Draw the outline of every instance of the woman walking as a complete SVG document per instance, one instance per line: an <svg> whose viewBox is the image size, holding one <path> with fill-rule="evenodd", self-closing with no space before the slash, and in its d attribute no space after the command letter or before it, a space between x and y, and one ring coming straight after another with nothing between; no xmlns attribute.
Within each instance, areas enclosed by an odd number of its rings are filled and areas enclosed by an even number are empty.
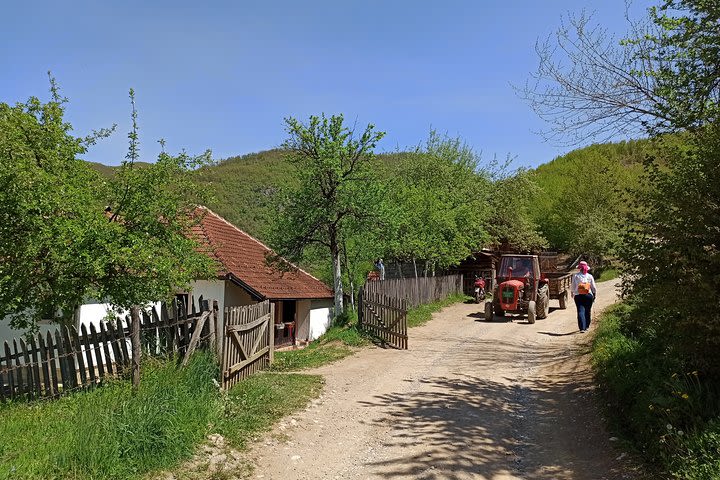
<svg viewBox="0 0 720 480"><path fill-rule="evenodd" d="M571 292L577 308L578 322L578 326L581 333L585 332L589 329L591 321L591 311L592 305L596 297L596 286L594 278L589 272L589 266L585 261L581 261L578 266L579 272L574 275L572 279Z"/></svg>

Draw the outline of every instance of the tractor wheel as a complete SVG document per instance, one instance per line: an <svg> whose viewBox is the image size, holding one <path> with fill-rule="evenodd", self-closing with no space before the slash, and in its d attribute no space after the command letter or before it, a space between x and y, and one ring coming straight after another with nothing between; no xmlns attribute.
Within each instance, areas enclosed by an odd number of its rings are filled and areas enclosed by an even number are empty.
<svg viewBox="0 0 720 480"><path fill-rule="evenodd" d="M567 305L568 293L567 291L564 291L559 298L559 301L560 309L567 309Z"/></svg>
<svg viewBox="0 0 720 480"><path fill-rule="evenodd" d="M549 292L547 286L543 286L538 292L537 301L537 319L545 319L549 314Z"/></svg>
<svg viewBox="0 0 720 480"><path fill-rule="evenodd" d="M536 304L533 300L528 303L528 311L527 315L529 324L534 324L536 319Z"/></svg>
<svg viewBox="0 0 720 480"><path fill-rule="evenodd" d="M493 313L493 306L492 302L486 302L485 304L484 317L486 321L492 321L494 316Z"/></svg>

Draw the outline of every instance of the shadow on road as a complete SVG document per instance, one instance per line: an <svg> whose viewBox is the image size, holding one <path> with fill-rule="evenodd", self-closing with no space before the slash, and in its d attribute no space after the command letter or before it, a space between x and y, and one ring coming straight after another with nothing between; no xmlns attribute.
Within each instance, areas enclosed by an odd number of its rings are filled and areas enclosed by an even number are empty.
<svg viewBox="0 0 720 480"><path fill-rule="evenodd" d="M609 465L607 456L600 458L597 453L599 439L606 441L602 449L613 452L606 438L592 438L594 430L582 427L586 411L582 406L591 401L593 386L589 375L578 378L575 374L559 372L550 380L544 377L524 379L521 383L514 378L487 379L475 374L430 378L416 381L410 391L381 395L368 402L360 402L358 414L362 416L363 408L381 408L391 416L391 430L384 445L386 453L382 459L369 464L370 469L377 478L453 479L476 478L524 478L540 480L601 479L630 478L615 470L617 466ZM572 357L566 348L542 348L520 353L521 347L515 344L494 342L492 347L478 339L476 349L456 354L461 365L481 365L489 360L517 359L516 353L525 354L530 365L556 365L561 368ZM377 424L387 428L387 418Z"/></svg>

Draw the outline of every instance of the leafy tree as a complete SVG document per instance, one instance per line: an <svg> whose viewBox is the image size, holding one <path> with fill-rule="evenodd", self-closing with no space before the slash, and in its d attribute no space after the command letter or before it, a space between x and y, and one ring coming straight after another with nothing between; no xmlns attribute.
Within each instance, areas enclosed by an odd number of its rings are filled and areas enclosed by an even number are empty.
<svg viewBox="0 0 720 480"><path fill-rule="evenodd" d="M290 152L290 161L297 171L299 186L287 192L275 221L272 237L278 253L293 260L300 260L303 254L319 246L332 261L335 298L335 316L343 312L343 249L352 233L365 228L371 229L377 222L378 211L381 207L381 187L375 175L373 149L385 134L374 130L374 125L368 125L357 138L354 131L345 126L343 115L334 115L329 118L323 116L311 116L306 124L289 117L285 121L289 137L282 146Z"/></svg>
<svg viewBox="0 0 720 480"><path fill-rule="evenodd" d="M396 157L396 161L389 165L388 201L393 207L393 214L386 237L387 254L392 257L408 261L420 261L438 268L445 268L466 258L490 240L486 230L486 222L489 212L490 181L480 170L479 157L460 138L450 138L431 131L426 144L412 152Z"/></svg>
<svg viewBox="0 0 720 480"><path fill-rule="evenodd" d="M535 251L547 247L547 241L539 232L538 225L530 215L530 207L537 194L537 187L527 171L521 170L510 173L505 173L508 164L495 169L493 176L493 193L489 200L491 214L487 220L487 228L495 245L525 251Z"/></svg>
<svg viewBox="0 0 720 480"><path fill-rule="evenodd" d="M60 97L55 81L51 79L52 100L46 103L34 98L14 106L0 103L0 259L0 317L8 316L15 327L32 327L35 321L43 317L54 316L61 320L70 320L77 307L89 297L105 299L116 306L126 307L164 298L196 276L206 276L211 268L209 260L195 250L195 244L184 235L190 204L181 192L191 184L183 180L194 164L185 155L176 158L163 154L156 165L137 170L125 164L116 180L108 184L85 162L78 158L99 138L111 133L104 129L84 139L71 135L72 127L63 118L66 99ZM131 158L137 157L137 135L135 129L131 134ZM104 211L108 204L115 206L115 214L109 217ZM119 191L124 199L117 202Z"/></svg>

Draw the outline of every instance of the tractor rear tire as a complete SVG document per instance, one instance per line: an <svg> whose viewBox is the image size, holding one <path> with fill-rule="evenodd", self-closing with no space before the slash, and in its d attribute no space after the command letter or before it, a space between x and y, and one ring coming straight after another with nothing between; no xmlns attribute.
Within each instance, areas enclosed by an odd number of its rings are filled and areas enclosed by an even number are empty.
<svg viewBox="0 0 720 480"><path fill-rule="evenodd" d="M568 294L567 290L563 292L559 298L559 301L560 309L567 309L567 304Z"/></svg>
<svg viewBox="0 0 720 480"><path fill-rule="evenodd" d="M537 299L537 319L544 319L548 317L549 313L549 291L547 286L544 286L539 289Z"/></svg>
<svg viewBox="0 0 720 480"><path fill-rule="evenodd" d="M528 311L527 315L529 324L534 324L536 320L536 302L532 301L531 300L528 304Z"/></svg>
<svg viewBox="0 0 720 480"><path fill-rule="evenodd" d="M493 306L492 302L486 302L485 304L484 317L486 321L492 321L494 317L493 310Z"/></svg>

